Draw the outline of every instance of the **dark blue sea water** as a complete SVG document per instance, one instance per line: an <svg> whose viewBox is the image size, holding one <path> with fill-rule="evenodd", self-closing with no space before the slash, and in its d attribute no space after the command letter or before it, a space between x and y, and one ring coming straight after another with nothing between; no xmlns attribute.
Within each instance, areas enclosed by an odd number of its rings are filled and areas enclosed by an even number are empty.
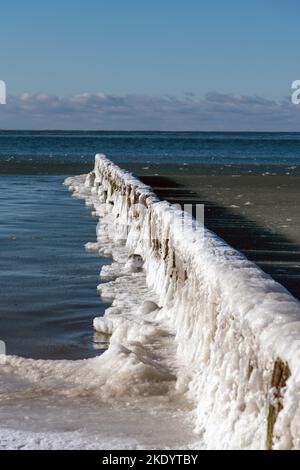
<svg viewBox="0 0 300 470"><path fill-rule="evenodd" d="M93 331L92 323L95 315L103 313L107 305L97 296L96 287L99 282L99 273L102 265L109 261L94 254L84 252L84 244L89 240L95 240L96 221L90 216L90 212L80 200L74 199L63 185L63 176L0 175L0 339L5 341L8 354L37 358L68 359L76 359L93 356L99 353L99 345Z"/></svg>
<svg viewBox="0 0 300 470"><path fill-rule="evenodd" d="M159 167L161 171L169 172L178 171L178 166L182 166L181 172L189 172L195 166L199 171L199 164L203 165L203 171L212 172L219 172L221 167L222 171L229 173L237 169L241 172L246 172L253 169L259 172L267 171L280 172L292 171L299 172L300 166L300 133L243 133L177 132L69 132L0 131L0 171L12 173L52 173L71 174L88 170L92 166L95 153L100 152L124 165L148 167L145 171L154 171Z"/></svg>

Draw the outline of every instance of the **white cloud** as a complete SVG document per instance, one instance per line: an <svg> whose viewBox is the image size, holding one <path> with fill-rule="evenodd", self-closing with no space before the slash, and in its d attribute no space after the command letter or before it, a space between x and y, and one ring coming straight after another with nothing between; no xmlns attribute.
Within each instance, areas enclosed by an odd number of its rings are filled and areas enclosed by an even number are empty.
<svg viewBox="0 0 300 470"><path fill-rule="evenodd" d="M182 98L166 95L162 96L130 95L125 96L109 95L98 93L85 93L78 95L66 97L60 97L44 93L34 94L25 93L20 96L9 96L6 105L0 107L0 129L47 129L146 130L225 130L300 131L300 106L293 105L289 97L276 101L271 100L257 96L247 96L236 94L223 94L216 92L210 92L203 98L197 99L194 94L186 92Z"/></svg>

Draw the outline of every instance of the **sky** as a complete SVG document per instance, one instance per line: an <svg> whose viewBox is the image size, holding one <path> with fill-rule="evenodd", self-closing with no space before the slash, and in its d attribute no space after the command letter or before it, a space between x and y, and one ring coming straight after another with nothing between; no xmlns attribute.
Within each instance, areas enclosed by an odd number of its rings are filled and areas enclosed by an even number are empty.
<svg viewBox="0 0 300 470"><path fill-rule="evenodd" d="M60 0L11 0L0 5L0 79L6 82L8 96L6 105L0 106L0 128L32 128L201 130L300 130L300 107L290 104L291 83L300 78L299 51L299 28L297 0L209 0L151 0Z"/></svg>

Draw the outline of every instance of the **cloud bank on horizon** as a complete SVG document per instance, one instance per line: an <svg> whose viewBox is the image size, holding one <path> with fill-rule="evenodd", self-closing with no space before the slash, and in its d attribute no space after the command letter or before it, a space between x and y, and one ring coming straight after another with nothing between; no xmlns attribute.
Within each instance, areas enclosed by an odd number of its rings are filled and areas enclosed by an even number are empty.
<svg viewBox="0 0 300 470"><path fill-rule="evenodd" d="M290 97L285 97L278 101L255 96L209 92L202 98L196 98L193 93L187 93L182 97L178 97L169 95L157 96L138 95L132 94L124 96L111 95L102 93L87 93L66 97L47 94L33 94L25 93L20 96L8 96L7 104L0 107L0 129L19 129L104 130L133 130L192 131L300 131L300 106L292 105Z"/></svg>

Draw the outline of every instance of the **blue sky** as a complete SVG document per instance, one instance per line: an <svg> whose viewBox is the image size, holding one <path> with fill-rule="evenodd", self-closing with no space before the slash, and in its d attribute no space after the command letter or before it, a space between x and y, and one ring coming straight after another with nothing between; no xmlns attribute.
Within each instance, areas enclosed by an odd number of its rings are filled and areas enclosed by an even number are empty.
<svg viewBox="0 0 300 470"><path fill-rule="evenodd" d="M193 96L197 100L204 100L207 93L232 94L251 97L256 96L276 101L291 94L291 82L300 78L299 51L299 25L297 0L263 0L239 1L163 0L159 1L129 0L84 0L61 1L11 0L1 4L0 31L0 78L6 81L8 93L16 97L24 93L34 95L42 93L60 99L85 93L93 96L99 92L111 97L153 96L156 100L167 95L181 99ZM5 127L4 107L0 111L0 126ZM8 126L13 125L12 114L7 119ZM124 119L115 121L117 126L123 123ZM22 124L16 120L16 125Z"/></svg>

